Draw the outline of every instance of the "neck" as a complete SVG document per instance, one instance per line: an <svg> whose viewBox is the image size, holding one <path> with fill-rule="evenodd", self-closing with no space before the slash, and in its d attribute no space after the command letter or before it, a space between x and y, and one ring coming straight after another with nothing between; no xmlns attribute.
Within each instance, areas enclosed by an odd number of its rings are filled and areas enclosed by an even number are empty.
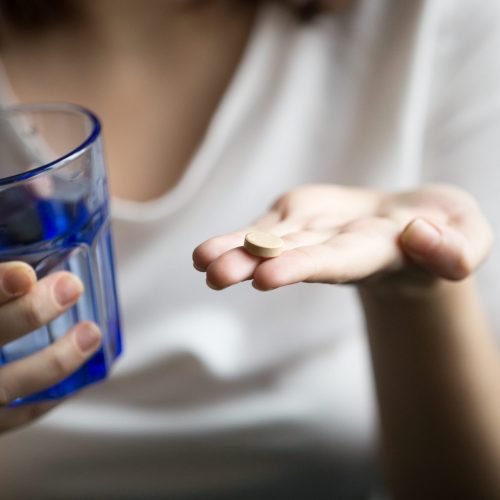
<svg viewBox="0 0 500 500"><path fill-rule="evenodd" d="M190 44L192 40L201 37L206 30L222 29L232 22L241 22L241 13L253 11L248 5L255 2L228 0L169 0L150 0L146 3L142 0L105 0L89 2L81 0L83 27L90 32L95 43L106 50L149 51L152 47L175 48L180 45Z"/></svg>
<svg viewBox="0 0 500 500"><path fill-rule="evenodd" d="M78 15L73 26L63 24L25 36L14 26L7 32L0 52L15 92L21 102L60 101L76 102L98 112L105 125L111 187L113 193L124 198L142 200L156 198L176 183L193 152L202 139L211 118L239 62L252 28L257 1L244 0L200 0L196 2L147 0L110 0L88 1L80 0ZM138 164L147 174L138 175Z"/></svg>
<svg viewBox="0 0 500 500"><path fill-rule="evenodd" d="M195 43L190 40L202 37L206 31L225 29L231 23L240 24L247 21L254 11L258 1L238 0L150 0L101 0L97 1L75 0L36 0L28 8L0 0L0 30L2 46L28 47L30 51L58 46L57 52L74 51L80 47L86 52L94 50L100 54L125 50L129 52L148 51L153 47L174 48L180 45Z"/></svg>

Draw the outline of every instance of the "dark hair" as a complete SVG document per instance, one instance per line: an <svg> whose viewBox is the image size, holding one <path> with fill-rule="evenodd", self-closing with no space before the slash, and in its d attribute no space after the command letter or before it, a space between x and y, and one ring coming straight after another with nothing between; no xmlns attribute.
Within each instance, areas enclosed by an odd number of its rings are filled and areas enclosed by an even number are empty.
<svg viewBox="0 0 500 500"><path fill-rule="evenodd" d="M0 0L0 16L18 29L30 31L36 31L62 23L66 23L76 19L77 11L77 7L74 0Z"/></svg>
<svg viewBox="0 0 500 500"><path fill-rule="evenodd" d="M77 21L79 16L79 11L77 0L0 0L0 16L8 23L14 26L18 29L33 32L42 30L65 23ZM306 20L315 16L321 9L317 0L310 0L295 8L298 16L302 19ZM264 0L253 0L256 1L266 1ZM249 0L240 0L245 2Z"/></svg>

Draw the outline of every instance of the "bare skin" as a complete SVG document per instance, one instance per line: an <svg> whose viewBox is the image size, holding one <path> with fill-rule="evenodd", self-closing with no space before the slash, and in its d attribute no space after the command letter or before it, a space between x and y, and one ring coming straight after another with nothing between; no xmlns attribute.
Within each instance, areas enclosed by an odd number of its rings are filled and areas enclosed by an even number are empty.
<svg viewBox="0 0 500 500"><path fill-rule="evenodd" d="M167 2L152 0L146 10L141 0L107 0L98 2L83 2L80 23L35 33L31 37L12 29L0 20L2 38L1 55L17 97L23 102L65 101L76 102L98 111L105 125L105 138L112 194L123 198L142 201L160 196L174 186L204 133L209 121L235 70L253 25L256 7L255 3L211 2ZM37 283L33 270L22 262L0 263L0 291L4 274L14 269L15 277L9 277L22 285L13 295L0 292L0 345L4 344L46 323L75 303L82 291L80 282L72 275L56 273ZM0 407L19 397L34 393L63 379L82 365L100 346L100 333L95 326L84 323L78 325L60 341L42 353L0 368ZM0 433L24 425L51 409L53 405L41 404L12 409L0 409ZM53 291L58 279L72 279L76 287L76 295L68 305L59 304ZM83 339L94 342L82 351ZM52 77L63 74L64 78Z"/></svg>
<svg viewBox="0 0 500 500"><path fill-rule="evenodd" d="M254 22L256 7L254 2L215 1L205 2L165 2L161 0L150 0L146 10L143 2L136 0L107 0L96 2L79 2L82 12L78 23L34 34L31 38L6 26L1 55L18 97L23 102L46 102L57 101L76 102L98 112L105 126L104 133L112 193L121 198L143 201L159 197L175 185L200 141L241 57ZM53 78L61 73L65 78Z"/></svg>
<svg viewBox="0 0 500 500"><path fill-rule="evenodd" d="M195 249L193 256L195 268L206 273L208 285L218 291L249 279L258 290L266 291L300 282L352 283L359 289L369 336L383 432L382 450L389 484L396 499L500 499L500 367L497 347L480 305L472 279L467 279L487 256L492 242L492 234L477 205L466 192L447 186L431 186L407 193L388 193L326 185L302 187L285 195L259 220L242 230L212 238ZM253 230L265 230L282 237L286 250L277 258L265 260L250 255L241 247L245 233Z"/></svg>
<svg viewBox="0 0 500 500"><path fill-rule="evenodd" d="M385 193L332 186L308 186L283 196L273 208L251 227L271 231L284 237L287 247L282 256L266 262L248 255L240 246L247 228L203 242L194 252L195 267L206 273L209 286L218 290L251 279L257 289L267 290L299 282L352 283L359 288L369 333L381 413L387 474L396 498L472 498L471 491L485 498L500 498L500 485L495 472L500 466L499 358L470 278L491 247L491 233L475 203L465 192L441 186L405 193ZM151 2L150 9L140 9L138 0L125 0L116 10L116 0L89 3L80 29L54 30L33 41L8 31L1 52L17 93L24 101L63 100L76 101L98 110L105 124L113 194L138 201L156 198L175 184L196 147L236 67L252 27L255 6L235 8L235 2ZM28 288L0 308L0 318L7 317L5 308L34 317L22 309L22 298L38 292L33 277ZM26 390L33 389L27 359L25 371L16 377L27 381ZM340 10L349 2L324 0L323 6ZM26 422L31 417L25 414L6 425L13 427ZM43 306L49 311L57 311L49 301ZM9 338L22 333L8 328ZM65 74L65 79L53 79L52 74ZM84 356L74 352L76 365ZM0 422L7 422L5 414L0 414Z"/></svg>
<svg viewBox="0 0 500 500"><path fill-rule="evenodd" d="M4 407L21 397L25 397L49 387L64 379L76 370L96 352L101 342L101 334L97 326L89 322L82 322L77 325L61 339L46 349L21 360L10 363L0 368L0 433L23 425L51 409L55 405L45 403L26 406L7 411ZM52 320L75 304L84 289L81 282L74 276L66 272L56 272L38 282L33 270L26 264L18 262L0 263L0 344L3 345L36 329Z"/></svg>

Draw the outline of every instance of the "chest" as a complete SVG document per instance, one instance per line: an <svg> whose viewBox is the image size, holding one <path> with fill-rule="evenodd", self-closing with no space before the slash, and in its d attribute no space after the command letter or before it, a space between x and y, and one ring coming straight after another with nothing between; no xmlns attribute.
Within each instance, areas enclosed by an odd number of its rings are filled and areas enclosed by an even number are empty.
<svg viewBox="0 0 500 500"><path fill-rule="evenodd" d="M14 37L2 45L0 55L17 100L21 102L46 102L63 101L77 103L94 111L102 121L105 146L112 194L121 198L142 201L156 198L172 188L178 181L201 140L240 61L253 25L254 11L248 8L227 13L214 8L214 12L196 14L183 21L182 29L162 30L145 43L131 36L118 44L110 38L108 46L93 43L84 32L79 36L86 38L77 43L75 34L49 33L44 39L27 41Z"/></svg>

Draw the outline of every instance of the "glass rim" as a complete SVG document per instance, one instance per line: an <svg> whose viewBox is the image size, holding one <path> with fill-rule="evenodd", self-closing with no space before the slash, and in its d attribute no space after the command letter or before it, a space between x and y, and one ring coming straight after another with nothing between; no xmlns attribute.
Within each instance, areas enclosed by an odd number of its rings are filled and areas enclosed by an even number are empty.
<svg viewBox="0 0 500 500"><path fill-rule="evenodd" d="M80 156L93 145L101 133L101 125L100 121L94 113L86 108L80 105L69 103L30 103L26 104L17 104L0 108L0 117L5 114L21 112L38 112L42 111L53 112L70 112L77 115L85 116L90 120L91 126L91 130L87 137L77 146L68 152L49 162L43 164L33 169L6 177L0 177L0 186L9 185L25 181L44 173L62 167Z"/></svg>

